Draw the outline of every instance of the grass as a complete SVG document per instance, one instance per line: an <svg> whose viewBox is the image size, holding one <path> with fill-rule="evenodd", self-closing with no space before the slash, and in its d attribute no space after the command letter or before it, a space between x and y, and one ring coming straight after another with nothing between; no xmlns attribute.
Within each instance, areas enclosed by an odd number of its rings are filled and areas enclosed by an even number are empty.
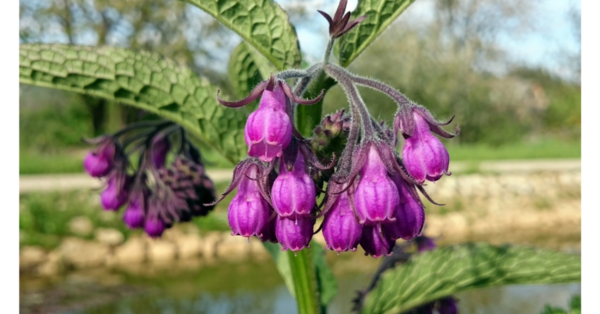
<svg viewBox="0 0 600 314"><path fill-rule="evenodd" d="M522 142L495 147L483 144L471 145L448 145L447 147L452 161L473 161L496 160L527 159L556 159L581 158L581 142L567 142L555 140L545 140L533 143L524 143Z"/></svg>

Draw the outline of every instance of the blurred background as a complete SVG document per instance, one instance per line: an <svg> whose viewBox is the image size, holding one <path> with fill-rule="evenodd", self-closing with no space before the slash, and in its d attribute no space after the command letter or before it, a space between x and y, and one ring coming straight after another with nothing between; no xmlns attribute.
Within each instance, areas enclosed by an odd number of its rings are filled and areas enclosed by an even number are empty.
<svg viewBox="0 0 600 314"><path fill-rule="evenodd" d="M436 200L448 205L439 207L428 204L426 234L437 238L442 245L467 241L509 242L580 253L581 55L581 2L572 0L416 0L349 68L356 73L385 81L444 120L454 115L462 130L459 138L443 141L450 153L453 175L427 187ZM25 85L20 85L20 192L21 312L28 313L296 313L295 304L259 243L244 244L227 235L226 209L231 196L210 215L168 231L161 241L149 241L139 232L126 229L119 214L103 212L99 204L99 184L83 175L82 159L89 148L79 139L115 131L140 118L140 111L110 101ZM85 45L106 45L155 51L188 66L227 92L232 90L227 74L228 57L241 38L195 7L173 0L20 0L20 43L67 43ZM565 306L570 296L580 291L579 284L488 289L459 296L462 313L538 313L546 303ZM327 23L315 10L334 11L338 1L322 0L279 0L296 27L306 62L312 63L320 60L327 40ZM334 301L332 313L348 313L353 292L367 285L379 262L356 253L326 256L339 280L340 292ZM397 106L383 94L360 89L373 115L390 123ZM219 192L225 190L232 166L205 147L200 146ZM336 85L326 96L324 114L348 106L341 89ZM356 6L357 0L349 1L349 10Z"/></svg>

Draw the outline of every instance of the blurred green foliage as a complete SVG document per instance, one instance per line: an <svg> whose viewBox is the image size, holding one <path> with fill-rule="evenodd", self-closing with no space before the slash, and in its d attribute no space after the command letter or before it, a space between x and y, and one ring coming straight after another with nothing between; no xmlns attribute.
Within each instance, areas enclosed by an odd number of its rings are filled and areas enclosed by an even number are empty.
<svg viewBox="0 0 600 314"><path fill-rule="evenodd" d="M569 303L569 309L566 310L559 307L553 307L549 305L546 305L544 309L540 314L581 314L581 297L580 295L577 295L573 296Z"/></svg>

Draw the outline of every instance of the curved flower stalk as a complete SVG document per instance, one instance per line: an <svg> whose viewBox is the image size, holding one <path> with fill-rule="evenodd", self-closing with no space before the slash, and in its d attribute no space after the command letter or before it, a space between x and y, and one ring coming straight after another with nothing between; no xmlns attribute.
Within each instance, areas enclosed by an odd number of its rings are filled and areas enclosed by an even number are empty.
<svg viewBox="0 0 600 314"><path fill-rule="evenodd" d="M215 192L213 182L206 176L199 151L189 142L182 128L171 123L159 121L160 122L143 122L131 125L117 133L86 141L99 146L89 154L84 163L86 170L90 175L104 179L107 183L107 187L101 194L101 203L105 209L115 211L127 204L123 217L124 223L131 229L143 228L150 237L159 237L177 221L188 221L195 216L205 216L215 206L203 204L212 203L215 199ZM131 167L131 160L136 153L140 155L137 168ZM99 170L98 164L109 165L108 169ZM167 162L172 154L173 162ZM177 146L177 152L171 151Z"/></svg>

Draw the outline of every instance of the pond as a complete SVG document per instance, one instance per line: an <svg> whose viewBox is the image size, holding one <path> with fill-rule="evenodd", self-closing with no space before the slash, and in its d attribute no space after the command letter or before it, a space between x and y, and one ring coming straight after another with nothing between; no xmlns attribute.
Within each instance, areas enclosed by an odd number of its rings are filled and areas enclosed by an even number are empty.
<svg viewBox="0 0 600 314"><path fill-rule="evenodd" d="M234 314L297 313L295 302L269 258L261 261L234 262L191 260L162 265L132 265L124 270L99 269L83 272L72 272L62 277L46 278L21 276L21 313L118 314L141 313L166 313L170 314L189 313ZM581 291L580 284L508 286L463 292L457 295L462 314L539 313L545 304L566 307L570 298ZM379 262L371 258L364 257L360 254L344 254L329 261L338 280L339 293L331 304L329 313L334 314L350 313L352 306L351 300L356 296L356 292L367 285Z"/></svg>

